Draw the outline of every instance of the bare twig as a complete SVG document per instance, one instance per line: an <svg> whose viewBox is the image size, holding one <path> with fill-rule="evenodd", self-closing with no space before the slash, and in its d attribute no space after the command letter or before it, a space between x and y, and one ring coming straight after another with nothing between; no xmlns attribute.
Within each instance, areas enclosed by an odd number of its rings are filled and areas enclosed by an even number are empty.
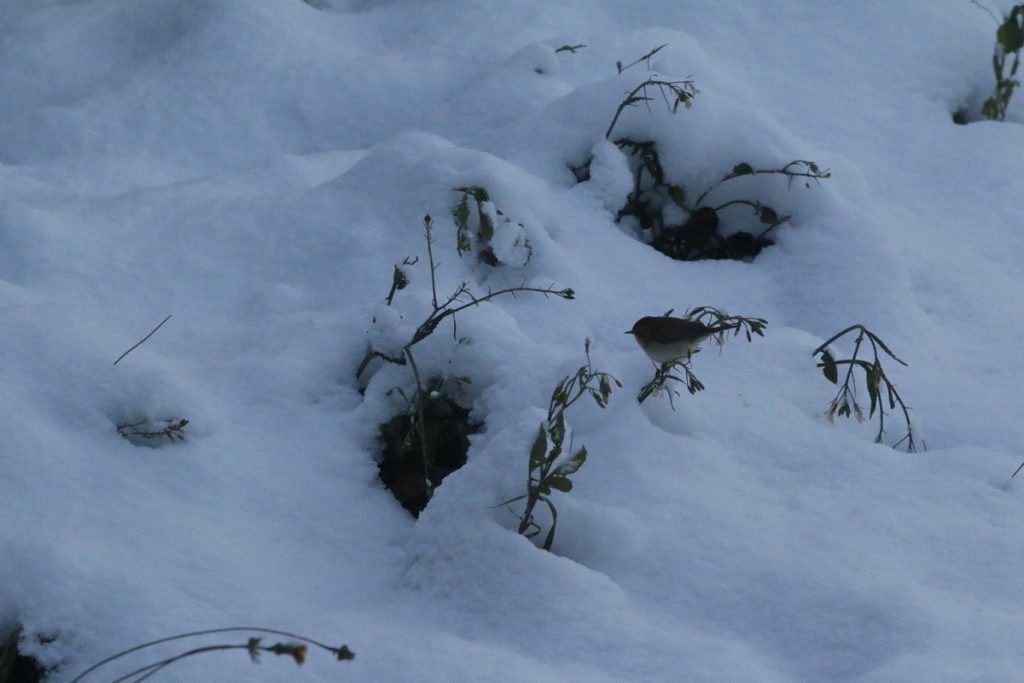
<svg viewBox="0 0 1024 683"><path fill-rule="evenodd" d="M665 43L655 48L650 51L630 64L624 65L620 62L617 62L617 69L620 74L627 69L641 62L647 62L648 69L650 69L650 59L669 44Z"/></svg>
<svg viewBox="0 0 1024 683"><path fill-rule="evenodd" d="M142 339L118 357L113 363L115 365L132 351L138 347L146 341L171 318L173 314L169 314L166 318L161 321L153 330Z"/></svg>
<svg viewBox="0 0 1024 683"><path fill-rule="evenodd" d="M138 651L172 641L214 634L244 631L276 635L294 639L330 652L340 661L352 660L356 655L345 645L334 647L300 635L283 631L258 627L229 627L190 632L151 641L125 650L104 659L88 668L73 679L70 683L78 683L91 673L111 662ZM305 645L276 644L272 646L262 646L259 638L250 638L245 645L215 645L197 648L159 661L140 668L115 680L122 681L137 675L143 675L135 681L140 681L179 659L204 652L232 649L246 649L253 658L261 651L290 655L301 665L304 656Z"/></svg>

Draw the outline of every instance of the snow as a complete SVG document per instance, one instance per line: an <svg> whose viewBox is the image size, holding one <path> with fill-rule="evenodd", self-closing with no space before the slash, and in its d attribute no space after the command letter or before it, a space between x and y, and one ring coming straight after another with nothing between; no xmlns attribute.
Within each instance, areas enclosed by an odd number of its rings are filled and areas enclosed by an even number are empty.
<svg viewBox="0 0 1024 683"><path fill-rule="evenodd" d="M989 96L995 23L971 2L889 2L589 3L321 0L0 0L0 423L0 632L22 625L24 650L60 667L50 680L65 681L115 651L182 631L257 624L352 647L353 663L312 650L304 667L268 655L256 666L242 653L205 654L168 667L155 680L551 681L1012 682L1024 677L1024 536L1020 483L1009 477L1023 460L1022 313L1024 95L1012 100L1007 121L954 126L950 115ZM743 161L759 167L812 159L833 176L809 187L772 176L740 179L714 192L759 200L795 217L754 261L672 262L613 220L632 184L625 156L603 136L621 99L651 72L676 80L692 78L701 94L673 116L659 99L623 112L614 135L656 140L667 176L699 193ZM422 376L469 376L462 397L486 429L472 436L468 464L445 479L422 515L414 520L377 480L377 426L401 410L413 380L408 368L376 361L354 378L368 346L398 356L431 308L423 216L433 216L438 294L444 298L464 281L477 296L510 286L573 288L574 301L526 293L492 300L457 315L457 342L448 319L414 350ZM594 367L622 380L606 410L580 400L565 415L576 441L590 452L569 493L552 494L560 517L552 553L515 534L518 519L500 503L525 492L528 452L556 382L582 365L586 338ZM911 454L888 447L900 437L900 414L890 414L885 444L873 444L875 424L823 417L836 388L823 378L810 352L854 322L874 330L908 366L882 361L907 403L924 450ZM692 362L707 391L635 401L654 369L626 331L637 318L701 305L769 320L765 337L706 347ZM495 268L455 250L454 187L485 186L496 210ZM188 418L185 441L141 447L117 434L118 423ZM394 268L407 257L410 284L385 305ZM115 366L112 361L171 313L169 322ZM592 158L590 182L577 183L570 169ZM666 43L648 64L615 69Z"/></svg>

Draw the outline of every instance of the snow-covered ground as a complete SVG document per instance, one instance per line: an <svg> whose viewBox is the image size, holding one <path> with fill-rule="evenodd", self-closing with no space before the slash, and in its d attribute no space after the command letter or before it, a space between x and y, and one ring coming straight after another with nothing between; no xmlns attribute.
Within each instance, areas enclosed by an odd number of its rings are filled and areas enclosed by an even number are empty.
<svg viewBox="0 0 1024 683"><path fill-rule="evenodd" d="M68 680L94 661L143 641L199 628L261 624L352 647L358 659L342 663L314 651L301 669L273 656L254 666L242 652L198 656L164 670L155 680L377 681L1010 682L1024 679L1024 493L1010 475L1024 459L1024 307L1024 94L1012 101L1007 121L953 125L950 114L989 96L994 19L967 0L545 2L521 0L0 0L0 631L24 626L22 650L61 667L50 680ZM674 80L692 77L701 93L674 116L658 101L625 110L615 134L657 141L667 175L690 189L708 186L742 161L767 168L806 158L833 172L811 188L773 176L737 181L794 218L755 261L670 261L613 220L631 186L620 151L603 138L617 106L652 70ZM473 437L467 465L447 478L415 521L377 480L377 427L405 405L393 388L413 386L408 367L371 365L368 385L354 378L368 344L401 346L430 310L430 281L421 222L433 215L439 293L467 280L477 293L522 284L574 288L575 301L521 294L460 313L456 344L448 321L415 351L423 374L471 377L462 397L486 429ZM576 441L590 451L570 493L553 493L560 517L552 553L515 534L517 518L499 503L525 492L528 452L555 383L582 363L588 337L594 366L622 380L606 410L581 400L566 413ZM886 445L873 444L875 424L823 417L834 390L810 352L851 323L866 324L909 366L884 365L908 404L922 451L890 449L902 432L899 411L888 416ZM635 400L654 369L626 331L638 317L701 305L769 320L765 338L708 347L692 361L706 392ZM527 264L490 266L457 254L453 187L485 186L498 209L524 229L533 253ZM145 418L188 418L187 441L147 449L120 437L116 425ZM394 266L410 255L410 285L385 306ZM112 362L170 313L174 317L117 365ZM578 183L568 168L593 157L591 182ZM90 680L107 680L149 660L141 655ZM648 64L616 69L665 43ZM838 358L853 350L849 338L834 345Z"/></svg>

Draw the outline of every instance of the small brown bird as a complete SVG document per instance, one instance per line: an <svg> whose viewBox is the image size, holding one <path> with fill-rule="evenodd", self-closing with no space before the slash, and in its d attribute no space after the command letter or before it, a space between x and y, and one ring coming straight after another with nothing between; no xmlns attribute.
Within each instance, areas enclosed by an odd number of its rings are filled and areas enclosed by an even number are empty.
<svg viewBox="0 0 1024 683"><path fill-rule="evenodd" d="M663 365L686 357L701 343L712 335L735 328L738 324L724 325L711 327L697 321L666 316L648 316L638 320L627 334L632 334L644 352L656 363Z"/></svg>

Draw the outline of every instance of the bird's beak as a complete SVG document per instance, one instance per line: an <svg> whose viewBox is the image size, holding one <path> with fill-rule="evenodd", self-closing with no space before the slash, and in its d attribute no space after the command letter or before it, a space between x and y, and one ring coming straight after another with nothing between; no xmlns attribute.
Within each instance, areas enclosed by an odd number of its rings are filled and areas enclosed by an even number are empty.
<svg viewBox="0 0 1024 683"><path fill-rule="evenodd" d="M634 334L634 333L631 329L630 331L626 331L625 334Z"/></svg>

